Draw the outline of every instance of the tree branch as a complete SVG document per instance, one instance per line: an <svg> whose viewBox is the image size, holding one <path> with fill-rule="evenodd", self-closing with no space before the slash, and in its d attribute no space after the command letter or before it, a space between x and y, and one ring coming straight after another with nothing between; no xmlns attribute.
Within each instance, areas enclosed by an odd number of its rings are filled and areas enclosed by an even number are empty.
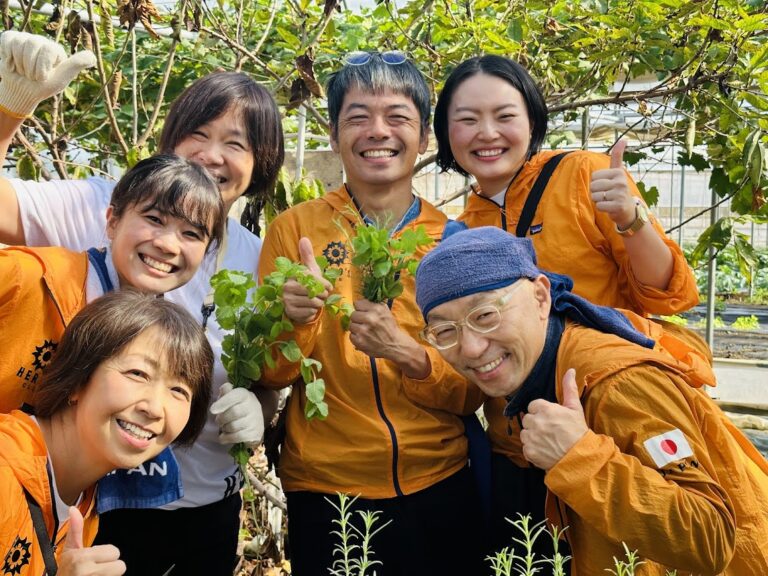
<svg viewBox="0 0 768 576"><path fill-rule="evenodd" d="M264 28L264 32L259 40L256 44L253 50L254 53L259 53L271 30L277 10L277 0L271 0L270 15L268 20Z"/></svg>
<svg viewBox="0 0 768 576"><path fill-rule="evenodd" d="M328 120L320 114L317 110L309 101L305 101L303 104L307 110L308 110L321 126L325 127L330 133L330 124Z"/></svg>
<svg viewBox="0 0 768 576"><path fill-rule="evenodd" d="M569 110L600 105L611 104L619 104L624 102L645 99L659 98L691 91L696 87L709 82L715 82L723 76L721 73L716 75L708 75L699 77L687 85L664 89L653 89L641 92L613 96L588 100L575 101L559 105L548 107L550 113L554 113Z"/></svg>
<svg viewBox="0 0 768 576"><path fill-rule="evenodd" d="M123 153L127 155L130 149L124 139L114 113L112 98L109 92L108 88L111 78L107 79L106 75L98 30L94 29L93 39L94 41L94 52L96 56L98 74L101 81L104 97L106 104L106 111L114 134ZM93 5L91 0L86 0L86 5L89 18L92 23L94 19Z"/></svg>
<svg viewBox="0 0 768 576"><path fill-rule="evenodd" d="M334 10L328 10L323 17L314 30L310 39L302 48L302 52L305 53L316 45L333 16ZM275 88L275 92L278 92L285 84L292 75L295 70L295 59L294 61L294 69L282 77Z"/></svg>
<svg viewBox="0 0 768 576"><path fill-rule="evenodd" d="M222 41L233 50L240 52L247 57L254 63L261 68L266 74L274 79L279 80L280 76L269 68L270 67L256 55L247 48L219 31L206 26L202 26L201 29L216 38Z"/></svg>
<svg viewBox="0 0 768 576"><path fill-rule="evenodd" d="M279 499L272 495L265 485L248 469L248 474L252 487L265 497L273 505L284 512L287 512L287 505Z"/></svg>
<svg viewBox="0 0 768 576"><path fill-rule="evenodd" d="M143 147L153 133L164 101L165 94L175 58L175 50L178 43L178 39L174 37L169 48L167 62L163 74L161 82L150 119L143 133L138 139L136 143L136 147Z"/></svg>
<svg viewBox="0 0 768 576"><path fill-rule="evenodd" d="M436 207L440 207L472 191L472 185L470 184L465 186L453 193L441 199L433 204Z"/></svg>
<svg viewBox="0 0 768 576"><path fill-rule="evenodd" d="M425 157L421 160L414 166L413 173L414 175L419 173L423 169L428 166L434 163L437 157L436 152Z"/></svg>
<svg viewBox="0 0 768 576"><path fill-rule="evenodd" d="M673 232L699 217L713 210L734 197L738 192L746 181L746 179L744 179L734 192L725 197L713 205L702 210L664 232L668 235Z"/></svg>
<svg viewBox="0 0 768 576"><path fill-rule="evenodd" d="M420 40L412 38L409 34L411 28L416 19L414 18L409 25L408 29L404 29L400 24L398 19L392 14L390 3L386 1L385 5L390 18L394 23L406 39L413 43L421 46L434 57L439 59L442 56L430 46L424 42Z"/></svg>

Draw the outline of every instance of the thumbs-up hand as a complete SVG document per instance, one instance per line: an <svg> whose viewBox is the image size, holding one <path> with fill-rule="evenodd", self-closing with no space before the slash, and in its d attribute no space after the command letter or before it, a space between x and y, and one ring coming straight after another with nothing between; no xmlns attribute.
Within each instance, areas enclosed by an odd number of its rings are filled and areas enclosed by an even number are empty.
<svg viewBox="0 0 768 576"><path fill-rule="evenodd" d="M118 576L124 574L126 570L125 563L119 559L119 551L114 545L103 545L88 547L83 547L83 532L84 520L79 510L74 506L69 508L69 528L62 553L59 562L59 576Z"/></svg>
<svg viewBox="0 0 768 576"><path fill-rule="evenodd" d="M0 76L3 80L0 84L0 105L13 116L22 118L32 113L38 103L61 91L84 69L94 66L97 62L94 55L89 49L67 56L62 46L44 36L14 31L5 31L0 38Z"/></svg>
<svg viewBox="0 0 768 576"><path fill-rule="evenodd" d="M623 156L627 141L619 140L613 146L610 156L610 168L596 171L592 173L590 188L591 196L597 210L608 214L618 228L622 230L628 228L634 221L636 217L636 199L631 193L626 172L623 166Z"/></svg>
<svg viewBox="0 0 768 576"><path fill-rule="evenodd" d="M302 237L298 244L301 261L315 277L325 285L326 290L313 298L309 298L308 291L295 280L288 280L283 287L283 295L286 315L294 324L306 324L313 320L322 308L328 296L331 289L330 283L324 279L315 258L312 244L308 238Z"/></svg>
<svg viewBox="0 0 768 576"><path fill-rule="evenodd" d="M322 272L315 258L312 244L310 239L306 237L302 237L299 241L299 250L301 261L301 263L305 265L313 275L322 280Z"/></svg>
<svg viewBox="0 0 768 576"><path fill-rule="evenodd" d="M576 383L575 370L569 369L564 376L562 385L563 399L561 404L552 403L542 399L535 400L528 405L528 413L523 417L520 436L523 447L523 454L530 463L543 470L549 470L559 461L588 430Z"/></svg>
<svg viewBox="0 0 768 576"><path fill-rule="evenodd" d="M65 549L83 549L83 534L84 520L78 508L73 506L69 508L69 528L65 543Z"/></svg>

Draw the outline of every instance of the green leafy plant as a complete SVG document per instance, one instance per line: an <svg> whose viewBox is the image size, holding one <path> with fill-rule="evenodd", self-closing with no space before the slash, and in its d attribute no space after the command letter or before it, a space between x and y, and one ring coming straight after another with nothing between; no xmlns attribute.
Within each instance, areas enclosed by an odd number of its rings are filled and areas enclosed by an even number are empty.
<svg viewBox="0 0 768 576"><path fill-rule="evenodd" d="M264 367L273 367L277 364L273 354L278 353L290 362L300 362L300 373L305 386L305 415L307 419L328 417L328 407L324 400L325 382L319 375L323 366L317 360L305 357L294 339L283 339L294 327L284 313L283 288L287 280L294 279L306 289L311 298L325 291L325 286L304 265L295 263L285 257L278 257L275 261L276 270L264 278L262 285L257 288L252 274L234 270L220 270L211 279L217 321L222 328L230 332L223 337L221 359L229 380L234 387L248 387L261 378ZM257 518L255 506L256 495L248 473L248 462L252 453L246 444L239 443L232 446L230 453L240 468L245 484L242 495L243 499L250 507L253 518ZM340 270L328 267L327 259L321 257L316 259L324 278L333 285L341 274ZM337 302L331 311L340 309Z"/></svg>
<svg viewBox="0 0 768 576"><path fill-rule="evenodd" d="M673 324L684 327L688 325L688 321L685 317L678 315L669 315L671 316L661 315L661 319Z"/></svg>
<svg viewBox="0 0 768 576"><path fill-rule="evenodd" d="M621 560L615 557L613 558L614 562L614 569L606 569L606 571L615 576L635 576L637 569L646 562L641 561L636 551L630 551L626 543L622 542L625 554L625 559ZM665 576L676 576L678 570L665 570Z"/></svg>
<svg viewBox="0 0 768 576"><path fill-rule="evenodd" d="M521 546L524 554L519 557L522 562L522 566L517 569L522 576L533 576L539 569L535 566L541 563L541 560L536 560L533 550L534 544L541 534L547 530L545 520L532 524L530 516L518 514L519 518L514 521L506 519L521 532L521 537L513 538L513 541Z"/></svg>
<svg viewBox="0 0 768 576"><path fill-rule="evenodd" d="M758 330L760 326L758 318L754 314L749 316L743 316L737 317L731 325L732 328L736 330Z"/></svg>
<svg viewBox="0 0 768 576"><path fill-rule="evenodd" d="M565 556L560 553L559 548L559 544L561 536L566 529L560 530L558 527L553 525L550 532L553 544L553 557L544 559L543 562L552 566L552 576L565 576L566 572L566 564L571 558L571 556Z"/></svg>
<svg viewBox="0 0 768 576"><path fill-rule="evenodd" d="M325 308L333 315L339 318L341 325L344 330L348 329L351 319L351 315L354 311L354 307L351 303L344 301L342 296L339 294L332 294L325 300Z"/></svg>
<svg viewBox="0 0 768 576"><path fill-rule="evenodd" d="M491 567L494 576L510 576L512 573L512 569L514 562L517 558L513 550L508 547L506 547L499 551L498 551L492 556L487 557L487 559L491 565Z"/></svg>
<svg viewBox="0 0 768 576"><path fill-rule="evenodd" d="M725 324L724 320L719 316L715 316L713 320L713 328L724 328ZM695 327L700 328L706 328L706 318L701 318L695 325Z"/></svg>
<svg viewBox="0 0 768 576"><path fill-rule="evenodd" d="M490 562L493 576L532 576L541 572L543 563L551 566L551 576L563 576L565 572L565 565L572 557L562 555L559 551L559 540L567 528L561 530L554 525L548 530L544 521L532 525L530 515L523 516L518 513L518 519L514 521L507 519L520 533L520 537L514 537L513 541L522 547L522 555L517 555L514 547L507 547L486 558ZM622 543L625 553L624 559L613 558L614 567L605 570L615 576L634 576L638 567L645 563L640 560L636 551L630 551L626 544ZM552 557L548 558L535 559L533 549L535 541L544 534L550 535L553 543ZM668 571L665 576L676 576L676 570Z"/></svg>
<svg viewBox="0 0 768 576"><path fill-rule="evenodd" d="M282 167L279 172L273 195L270 202L265 205L264 211L265 219L268 224L281 212L304 201L319 198L325 194L324 186L319 179L309 177L303 168L300 177L293 177L286 168Z"/></svg>
<svg viewBox="0 0 768 576"><path fill-rule="evenodd" d="M414 275L419 262L413 256L419 247L431 245L432 241L422 226L406 230L397 237L391 237L388 228L362 224L357 226L355 235L351 239L353 255L352 262L362 273L362 296L373 303L380 303L397 297L404 291L400 276L404 269Z"/></svg>
<svg viewBox="0 0 768 576"><path fill-rule="evenodd" d="M553 539L563 533L555 529L555 533L548 533L545 519L533 525L530 516L518 514L518 519L513 521L508 518L505 519L515 527L521 536L513 538L513 541L521 547L522 555L517 555L515 547L506 547L492 556L487 557L495 576L508 576L514 572L522 576L532 576L541 570L539 565L543 563L552 563L553 571L557 568L562 572L569 557L564 557L557 552L557 541L554 542L555 557L551 559L536 559L533 549L536 540L544 533L550 534Z"/></svg>
<svg viewBox="0 0 768 576"><path fill-rule="evenodd" d="M338 514L338 518L332 521L339 527L332 533L339 537L339 542L334 548L333 556L340 556L334 560L330 573L333 576L365 576L367 571L377 565L382 565L381 561L371 559L373 552L370 539L392 522L391 521L375 526L379 523L380 511L357 511L363 525L362 529L354 525L351 507L358 498L341 493L337 493L339 505L327 497L326 500L334 507Z"/></svg>
<svg viewBox="0 0 768 576"><path fill-rule="evenodd" d="M751 301L754 304L764 305L768 305L768 288L760 287L754 291Z"/></svg>
<svg viewBox="0 0 768 576"><path fill-rule="evenodd" d="M763 248L753 250L749 258L743 255L750 250L740 241L732 245L727 246L716 254L716 265L715 286L716 294L725 296L730 301L734 300L751 301L758 304L762 304L761 295L768 286L768 250ZM705 295L707 291L707 268L701 260L694 270L700 294ZM685 250L689 262L694 262L692 249ZM748 276L742 270L745 263L751 272ZM753 293L753 298L749 298L750 288Z"/></svg>
<svg viewBox="0 0 768 576"><path fill-rule="evenodd" d="M214 301L217 321L223 329L229 331L222 341L222 361L230 381L234 387L250 387L253 382L260 379L265 366L272 367L276 366L275 353L279 353L290 362L300 362L300 372L305 385L306 396L305 415L308 420L317 417L324 419L328 413L328 407L324 401L325 383L319 376L322 366L318 361L304 356L294 339L284 339L284 335L292 331L294 327L284 313L283 288L286 281L293 279L300 283L312 298L323 292L325 287L304 265L295 263L284 257L278 257L275 262L276 270L264 278L262 285L257 288L252 274L229 270L221 270L211 278L211 284L214 290ZM334 284L341 272L328 266L324 258L318 258L318 263L326 280ZM238 444L233 447L232 452L238 463L244 467L249 457L249 452L245 446Z"/></svg>
<svg viewBox="0 0 768 576"><path fill-rule="evenodd" d="M636 551L630 551L626 543L622 543L625 553L626 560L620 560L615 557L613 558L614 562L614 570L610 569L606 570L615 576L634 576L636 569L644 563L639 558Z"/></svg>

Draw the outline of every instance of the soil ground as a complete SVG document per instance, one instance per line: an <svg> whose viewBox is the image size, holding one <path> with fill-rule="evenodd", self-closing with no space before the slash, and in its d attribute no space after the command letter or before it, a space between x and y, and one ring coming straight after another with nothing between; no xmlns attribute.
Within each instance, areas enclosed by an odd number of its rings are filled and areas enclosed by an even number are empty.
<svg viewBox="0 0 768 576"><path fill-rule="evenodd" d="M768 331L743 331L728 329L715 329L714 336L713 356L717 358L727 358L757 360L764 360L768 369ZM695 331L704 337L704 331L696 329Z"/></svg>
<svg viewBox="0 0 768 576"><path fill-rule="evenodd" d="M731 328L715 328L714 335L713 355L717 358L732 358L768 361L768 307L744 305L738 304L727 304L724 310L715 311L715 316L720 318L729 327L737 318L755 316L760 324L760 329L755 331L735 330ZM700 305L681 315L689 321L687 326L704 338L704 328L698 328L693 326L705 318L706 312L705 305Z"/></svg>

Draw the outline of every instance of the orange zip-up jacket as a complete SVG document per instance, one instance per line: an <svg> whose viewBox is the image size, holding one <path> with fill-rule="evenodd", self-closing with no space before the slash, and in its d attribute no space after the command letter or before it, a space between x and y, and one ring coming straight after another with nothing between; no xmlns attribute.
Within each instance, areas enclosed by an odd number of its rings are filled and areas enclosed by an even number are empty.
<svg viewBox="0 0 768 576"><path fill-rule="evenodd" d="M432 366L432 373L423 381L407 379L391 361L373 358L355 349L337 319L324 310L317 319L288 334L296 340L304 354L321 362L329 413L327 419L307 421L304 415L305 393L302 385L295 386L287 409L287 435L282 449L279 470L283 488L287 491L304 490L323 493L343 492L378 499L413 493L431 486L460 470L467 462L467 442L460 417L446 411L430 409L409 401L402 388L407 385L442 391L446 405L456 414L473 412L479 401L466 395L478 389L469 386L431 347L427 349ZM349 239L360 216L343 186L322 198L302 203L278 216L269 226L260 257L259 274L261 278L275 270L275 257L282 256L300 262L298 243L301 237L309 237L317 256L324 255L331 265L344 271L334 290L350 303L360 298L360 275L351 262ZM405 291L392 303L392 312L400 327L416 339L423 324L415 299L414 278L407 273L402 276ZM421 201L421 213L405 229L423 226L429 236L439 242L447 218L425 201ZM290 385L299 375L299 365L281 359L275 369L266 369L263 384L279 387ZM420 248L419 258L432 247Z"/></svg>
<svg viewBox="0 0 768 576"><path fill-rule="evenodd" d="M30 417L21 411L14 411L9 414L0 414L0 575L41 576L45 573L45 565L24 492L25 488L42 509L48 535L56 548L57 562L63 548L69 523L61 527L56 513L47 465L48 452L40 429ZM90 546L95 538L98 524L94 503L95 488L91 487L84 495L77 507L84 517L83 540L84 546Z"/></svg>
<svg viewBox="0 0 768 576"><path fill-rule="evenodd" d="M711 386L716 386L715 378L711 368L712 364L711 352L706 342L695 333L679 326L659 319L649 319L627 310L618 310L626 316L637 330L656 341L658 350L662 350L671 357L679 361L678 366L684 366L692 381L698 387L704 384ZM505 455L519 467L530 467L522 453L522 446L519 436L522 415L509 419L503 414L508 401L504 398L486 398L482 408L489 425L487 431L493 452ZM424 392L417 394L409 389L409 395L417 401L424 401Z"/></svg>
<svg viewBox="0 0 768 576"><path fill-rule="evenodd" d="M607 214L596 210L590 195L591 173L609 167L609 156L590 152L574 151L564 157L553 173L535 213L529 234L536 252L539 268L570 276L574 282L574 292L596 304L632 310L640 314L671 314L689 309L700 302L695 279L678 245L665 236L660 224L652 217L651 222L672 252L674 263L673 273L667 289L661 290L643 285L634 277L622 238L616 230L615 224ZM464 213L458 218L472 228L482 226L500 227L514 234L528 195L546 161L562 151L539 152L525 165L507 190L503 209L494 202L475 193L470 195ZM640 198L639 192L630 177L631 192Z"/></svg>
<svg viewBox="0 0 768 576"><path fill-rule="evenodd" d="M568 527L566 536L572 546L572 576L596 575L613 566L613 557L624 558L623 541L646 562L636 571L637 576L666 575L666 569L678 569L677 574L723 574L729 576L755 576L768 574L768 463L731 423L700 386L714 383L714 376L706 360L695 352L684 354L664 348L676 343L665 339L659 326L647 321L647 331L658 343L652 351L612 336L568 322L559 347L556 364L557 398L562 401L561 383L567 369L575 368L588 431L545 476L548 492L547 512L550 523ZM690 447L691 455L659 461L651 449L660 436L676 430L681 433L677 448L685 455L683 441Z"/></svg>
<svg viewBox="0 0 768 576"><path fill-rule="evenodd" d="M3 280L0 291L0 412L6 413L30 401L44 369L49 362L67 325L86 304L86 285L88 265L87 254L74 252L59 247L41 248L14 247L0 250L0 276Z"/></svg>

